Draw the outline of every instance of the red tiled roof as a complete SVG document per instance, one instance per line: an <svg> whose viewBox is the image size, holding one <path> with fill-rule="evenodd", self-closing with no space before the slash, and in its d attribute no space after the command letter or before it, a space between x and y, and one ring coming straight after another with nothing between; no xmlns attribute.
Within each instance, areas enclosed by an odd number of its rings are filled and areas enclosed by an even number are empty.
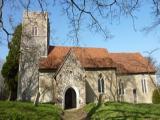
<svg viewBox="0 0 160 120"><path fill-rule="evenodd" d="M114 66L113 62L111 58L109 58L109 55L106 49L102 48L88 48L74 47L70 47L54 46L50 46L49 51L48 57L40 59L40 64L39 64L40 69L56 69L61 65L64 60L64 59L68 53L71 48L72 50L81 64L84 68L113 68Z"/></svg>
<svg viewBox="0 0 160 120"><path fill-rule="evenodd" d="M70 49L72 49L72 51L80 62L82 66L82 67L87 68L115 68L117 69L119 73L148 73L155 72L155 71L154 67L150 64L148 62L145 58L138 53L108 53L108 51L106 49L102 48L90 48L74 47L70 47L54 46L50 46L49 49L47 58L41 58L39 64L39 68L42 69L57 69L63 62L68 53L69 53Z"/></svg>
<svg viewBox="0 0 160 120"><path fill-rule="evenodd" d="M155 72L155 69L151 63L149 63L149 61L143 57L140 53L110 53L110 57L111 57L113 61L117 63L117 68L120 73L150 73Z"/></svg>

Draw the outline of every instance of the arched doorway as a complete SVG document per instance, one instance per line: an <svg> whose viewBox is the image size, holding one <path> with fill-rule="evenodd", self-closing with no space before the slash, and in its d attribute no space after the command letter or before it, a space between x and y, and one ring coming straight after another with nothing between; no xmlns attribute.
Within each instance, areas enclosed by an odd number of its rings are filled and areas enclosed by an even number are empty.
<svg viewBox="0 0 160 120"><path fill-rule="evenodd" d="M76 108L76 93L74 89L72 88L68 88L65 94L65 109Z"/></svg>

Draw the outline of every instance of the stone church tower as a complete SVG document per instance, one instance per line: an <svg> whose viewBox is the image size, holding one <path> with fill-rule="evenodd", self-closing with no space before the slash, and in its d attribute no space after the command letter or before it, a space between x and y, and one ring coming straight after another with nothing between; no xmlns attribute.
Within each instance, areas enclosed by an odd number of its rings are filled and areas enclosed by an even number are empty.
<svg viewBox="0 0 160 120"><path fill-rule="evenodd" d="M18 90L17 97L18 95L18 100L29 100L33 101L38 91L38 75L39 77L38 68L38 62L41 56L46 57L48 53L49 35L49 25L48 14L44 12L45 13L39 12L24 12L23 17L23 23L22 21L23 28L21 40L21 53L20 58L19 73Z"/></svg>

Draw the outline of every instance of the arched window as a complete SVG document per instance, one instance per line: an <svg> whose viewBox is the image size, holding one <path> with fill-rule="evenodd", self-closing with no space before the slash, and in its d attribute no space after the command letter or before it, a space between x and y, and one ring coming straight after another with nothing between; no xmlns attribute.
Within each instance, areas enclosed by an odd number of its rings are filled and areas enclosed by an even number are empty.
<svg viewBox="0 0 160 120"><path fill-rule="evenodd" d="M100 93L104 93L104 79L103 78L99 78L98 81L98 92Z"/></svg>
<svg viewBox="0 0 160 120"><path fill-rule="evenodd" d="M147 93L147 84L145 79L142 79L141 81L142 87L142 91L143 93Z"/></svg>
<svg viewBox="0 0 160 120"><path fill-rule="evenodd" d="M124 95L124 83L120 81L118 87L118 94L120 95Z"/></svg>

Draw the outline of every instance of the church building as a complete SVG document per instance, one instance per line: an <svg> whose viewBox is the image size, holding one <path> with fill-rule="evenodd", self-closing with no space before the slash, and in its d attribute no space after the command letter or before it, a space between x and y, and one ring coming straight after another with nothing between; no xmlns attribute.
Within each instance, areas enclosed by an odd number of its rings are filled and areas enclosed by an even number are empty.
<svg viewBox="0 0 160 120"><path fill-rule="evenodd" d="M49 42L50 34L50 26L47 12L24 12L23 16L22 27L21 50L19 70L18 91L17 95L19 100L33 101L37 100L41 103L48 103L52 102L61 105L63 109L76 108L82 107L88 103L94 102L98 102L100 99L104 102L109 101L121 101L133 103L152 103L152 94L155 87L156 78L155 73L156 72L154 66L145 58L139 53L112 53L107 50L103 48L81 47L54 46L50 46Z"/></svg>

